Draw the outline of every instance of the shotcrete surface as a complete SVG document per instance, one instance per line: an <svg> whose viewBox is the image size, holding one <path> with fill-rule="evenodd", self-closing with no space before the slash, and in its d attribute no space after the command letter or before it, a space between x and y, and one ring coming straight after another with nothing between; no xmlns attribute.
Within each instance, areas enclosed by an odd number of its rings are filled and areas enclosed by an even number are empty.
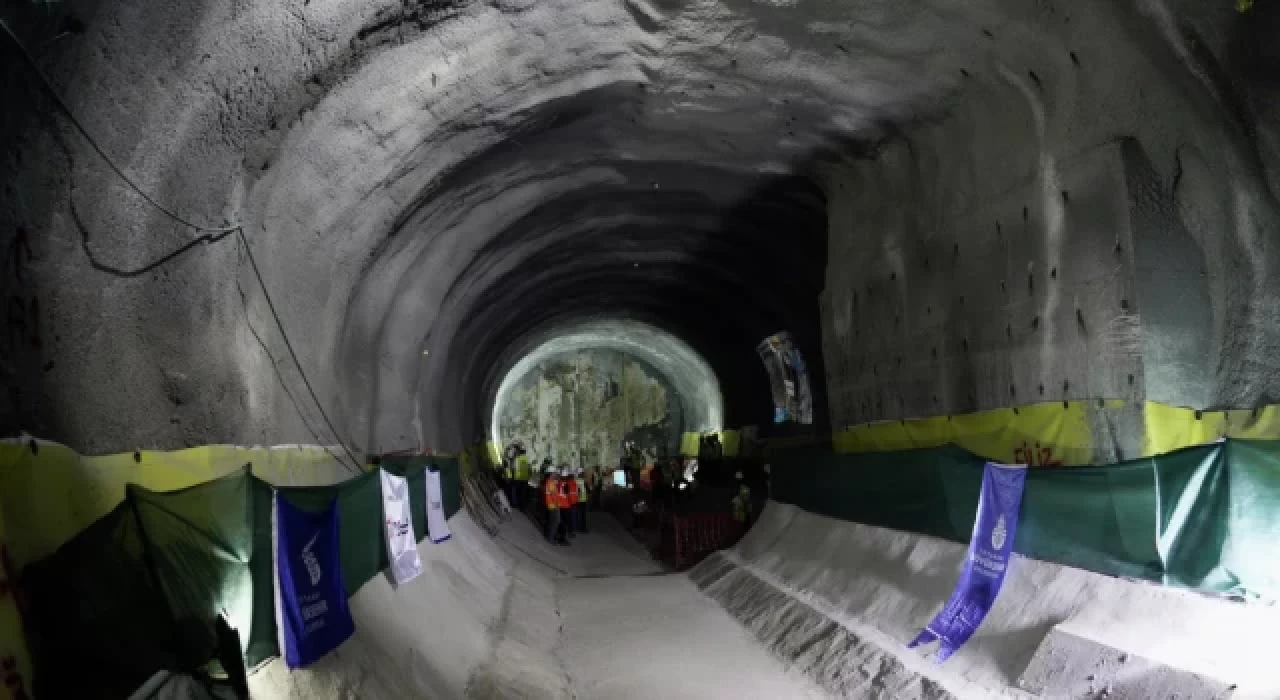
<svg viewBox="0 0 1280 700"><path fill-rule="evenodd" d="M691 576L773 650L827 680L828 687L857 688L863 680L915 689L922 677L960 698L1025 697L1015 684L1047 633L1056 626L1075 635L1155 662L1238 686L1233 698L1258 700L1280 696L1280 675L1276 674L1267 638L1280 622L1280 609L1274 606L1242 604L1144 583L1128 581L1015 555L998 600L973 638L944 664L933 665L927 648L908 650L905 646L939 609L954 587L967 548L957 543L817 516L789 505L770 502L756 525L736 547L703 564ZM813 629L795 621L812 619L836 625L819 631L817 639L844 639L854 654L810 659L797 645L815 646ZM841 674L855 658L871 672L853 680ZM930 697L914 692L903 696Z"/></svg>

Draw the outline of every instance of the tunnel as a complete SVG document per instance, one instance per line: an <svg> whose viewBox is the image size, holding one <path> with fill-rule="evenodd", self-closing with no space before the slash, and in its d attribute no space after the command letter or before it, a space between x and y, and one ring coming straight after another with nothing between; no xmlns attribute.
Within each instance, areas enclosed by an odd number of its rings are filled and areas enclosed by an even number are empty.
<svg viewBox="0 0 1280 700"><path fill-rule="evenodd" d="M1174 697L1280 698L1280 677L1259 654L1280 588L1273 547L1280 516L1280 270L1280 6L1268 0L901 0L115 0L5 0L0 6L0 238L6 326L0 368L0 533L7 581L18 582L148 489L176 492L241 467L283 491L363 479L388 458L459 455L461 506L449 519L453 540L419 544L426 570L414 589L378 575L350 595L356 637L310 670L268 660L249 677L254 697ZM630 509L589 514L595 530L560 548L488 489L510 442L560 470L620 464L634 444L643 463L698 458L708 488L746 486L755 500L733 539L688 568L655 559ZM980 482L998 463L1027 466L1021 520L1002 594L975 636L945 663L907 645L948 599L981 518ZM0 605L0 651L14 696L40 684L40 650L51 634L16 596ZM792 374L783 382L763 348L785 335ZM783 408L803 373L804 419Z"/></svg>

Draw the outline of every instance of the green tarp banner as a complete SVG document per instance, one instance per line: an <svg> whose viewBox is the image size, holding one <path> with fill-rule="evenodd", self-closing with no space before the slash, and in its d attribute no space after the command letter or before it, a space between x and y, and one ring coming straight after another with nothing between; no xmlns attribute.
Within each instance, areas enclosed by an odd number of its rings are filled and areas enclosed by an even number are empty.
<svg viewBox="0 0 1280 700"><path fill-rule="evenodd" d="M159 493L130 485L124 503L41 562L28 566L20 579L26 599L38 697L124 698L160 669L189 670L204 666L216 655L215 619L224 612L240 633L250 668L278 655L274 605L271 520L272 487L246 470L180 491ZM336 485L279 489L290 502L306 510L320 511L335 497L339 505L341 566L348 596L388 566L382 523L380 480L375 470ZM462 506L457 458L415 457L387 461L383 468L409 479L415 535L421 541L426 531L425 468L440 470L446 516L454 516Z"/></svg>
<svg viewBox="0 0 1280 700"><path fill-rule="evenodd" d="M1280 535L1280 443L1232 440L1104 467L1032 469L1028 475L1014 551L1026 556L1117 576L1137 578L1196 590L1280 599L1280 558L1271 553ZM964 542L970 537L980 488L983 459L954 446L896 452L841 454L819 449L782 450L772 454L774 498L822 515Z"/></svg>

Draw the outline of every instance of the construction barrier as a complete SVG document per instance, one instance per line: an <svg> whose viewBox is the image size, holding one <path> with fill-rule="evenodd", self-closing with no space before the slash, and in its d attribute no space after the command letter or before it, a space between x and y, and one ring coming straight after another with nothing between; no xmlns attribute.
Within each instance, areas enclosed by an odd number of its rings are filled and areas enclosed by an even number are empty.
<svg viewBox="0 0 1280 700"><path fill-rule="evenodd" d="M20 698L29 693L33 670L25 639L23 619L18 600L20 574L28 564L46 557L112 513L125 499L130 482L154 491L174 491L205 483L238 471L250 462L257 477L278 485L333 484L351 476L351 468L341 464L324 448L291 446L269 447L208 446L168 452L146 450L98 457L83 456L63 445L29 438L0 441L0 682L0 697Z"/></svg>
<svg viewBox="0 0 1280 700"><path fill-rule="evenodd" d="M202 667L215 655L215 618L223 613L240 633L245 659L252 667L278 654L273 595L271 512L272 486L244 468L220 478L176 491L160 492L130 484L121 503L45 558L24 568L19 584L26 597L26 625L39 697L73 697L89 677L103 696L125 696L159 669L191 670ZM340 566L348 596L388 566L383 525L380 477L375 469L333 485L278 488L294 506L318 513L337 499L340 527ZM426 535L425 469L441 472L444 511L450 516L460 510L459 460L451 457L400 457L383 460L383 468L409 479L415 535L419 541ZM76 660L76 674L65 674L67 659Z"/></svg>
<svg viewBox="0 0 1280 700"><path fill-rule="evenodd" d="M832 443L836 451L845 453L894 451L956 444L972 452L997 461L1035 466L1061 466L1067 464L1089 464L1093 457L1093 437L1087 412L1095 407L1084 401L1044 403L958 415L877 423L855 426L833 434ZM1112 411L1123 407L1123 402L1112 402Z"/></svg>
<svg viewBox="0 0 1280 700"><path fill-rule="evenodd" d="M660 557L677 570L684 570L698 563L710 553L733 546L743 534L745 527L726 513L695 513L691 514L664 514L660 523Z"/></svg>
<svg viewBox="0 0 1280 700"><path fill-rule="evenodd" d="M1280 600L1280 557L1274 556L1274 543L1280 540L1280 441L1228 440L1103 467L1029 470L1014 550L1022 555L1097 572L1208 592ZM964 542L971 536L985 458L953 445L916 450L843 454L815 448L778 451L771 455L773 498L821 515Z"/></svg>
<svg viewBox="0 0 1280 700"><path fill-rule="evenodd" d="M1135 404L1120 400L1080 400L1049 402L963 414L870 423L835 431L832 436L832 449L842 453L899 451L955 444L975 454L1000 462L1026 464L1032 467L1057 467L1097 463L1096 426L1129 425L1126 414L1140 415L1141 435L1140 457L1154 456L1193 446L1207 444L1223 438L1280 440L1280 405L1241 410L1203 411L1151 402ZM1131 429L1139 427L1135 419Z"/></svg>
<svg viewBox="0 0 1280 700"><path fill-rule="evenodd" d="M124 500L127 485L135 484L154 491L172 491L212 481L252 463L254 474L269 483L281 486L335 484L351 477L355 467L341 463L325 448L292 446L266 448L217 445L170 451L142 451L102 456L83 456L61 444L33 440L0 442L0 510L5 516L9 537L7 545L19 571L28 563L40 559L111 511Z"/></svg>

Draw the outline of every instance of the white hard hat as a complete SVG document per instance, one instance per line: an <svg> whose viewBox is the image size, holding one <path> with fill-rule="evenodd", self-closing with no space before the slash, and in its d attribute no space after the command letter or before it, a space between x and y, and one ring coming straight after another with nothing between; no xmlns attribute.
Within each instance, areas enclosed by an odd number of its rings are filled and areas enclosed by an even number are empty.
<svg viewBox="0 0 1280 700"><path fill-rule="evenodd" d="M560 472L561 476L569 476L570 474L570 469L566 466L561 468Z"/></svg>
<svg viewBox="0 0 1280 700"><path fill-rule="evenodd" d="M771 473L771 465L767 464L765 464L763 468L763 470L766 474Z"/></svg>
<svg viewBox="0 0 1280 700"><path fill-rule="evenodd" d="M735 473L735 478L739 480L743 479L743 472L739 471Z"/></svg>

